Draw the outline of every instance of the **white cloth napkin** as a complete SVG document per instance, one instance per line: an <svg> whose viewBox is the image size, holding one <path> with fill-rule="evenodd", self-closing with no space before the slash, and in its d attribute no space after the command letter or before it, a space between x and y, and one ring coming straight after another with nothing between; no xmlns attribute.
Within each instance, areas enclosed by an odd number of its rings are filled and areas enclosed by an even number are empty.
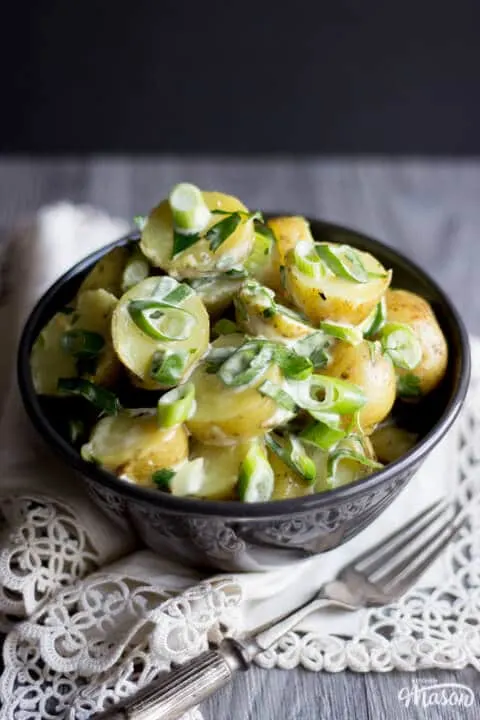
<svg viewBox="0 0 480 720"><path fill-rule="evenodd" d="M0 333L4 347L0 368L0 607L8 633L4 645L5 669L0 678L1 718L81 718L129 694L163 670L198 653L226 627L234 634L250 629L304 601L344 563L440 496L458 500L469 518L465 529L451 547L425 574L420 585L396 605L376 611L316 613L257 660L260 665L292 668L301 665L313 670L382 670L426 667L462 667L469 663L480 669L480 632L471 619L480 615L480 462L478 437L480 425L480 343L473 341L474 381L463 417L430 457L406 489L376 521L352 541L327 554L302 561L286 570L209 578L135 546L133 535L122 533L93 505L76 477L46 449L30 427L20 403L14 372L14 359L19 330L34 302L60 274L82 257L126 232L127 225L94 209L64 203L43 209L33 221L20 228L12 245L14 259L9 272L9 292L3 294L0 306Z"/></svg>

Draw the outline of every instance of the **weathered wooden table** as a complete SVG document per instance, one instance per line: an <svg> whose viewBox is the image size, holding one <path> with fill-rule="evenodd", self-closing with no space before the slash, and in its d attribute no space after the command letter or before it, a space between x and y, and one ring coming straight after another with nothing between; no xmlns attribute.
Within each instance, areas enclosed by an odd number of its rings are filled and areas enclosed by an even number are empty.
<svg viewBox="0 0 480 720"><path fill-rule="evenodd" d="M46 204L62 199L97 205L118 216L129 218L147 211L176 181L189 180L205 187L224 190L238 195L250 206L322 217L361 229L401 249L424 266L453 297L471 332L480 333L480 162L356 160L223 160L158 158L150 159L108 158L95 157L90 159L32 160L0 159L0 232L4 235L13 222ZM447 720L480 718L480 677L473 668L457 671L425 671L420 673L356 674L348 671L336 674L273 670L265 671L256 668L238 678L233 685L213 697L204 707L205 718L222 718L274 720ZM397 697L403 687L410 687L415 677L429 678L436 682L456 682L468 685L477 695L475 704L469 708L404 706Z"/></svg>

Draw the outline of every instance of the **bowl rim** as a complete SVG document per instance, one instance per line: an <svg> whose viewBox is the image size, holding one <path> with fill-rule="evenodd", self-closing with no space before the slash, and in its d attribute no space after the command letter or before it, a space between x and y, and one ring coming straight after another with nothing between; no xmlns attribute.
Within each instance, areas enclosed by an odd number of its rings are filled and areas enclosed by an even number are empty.
<svg viewBox="0 0 480 720"><path fill-rule="evenodd" d="M218 501L179 497L123 481L100 467L87 462L51 425L44 414L34 389L29 360L32 345L36 336L39 319L50 302L65 282L82 272L113 248L138 240L139 231L133 231L91 253L71 267L56 280L39 299L25 322L18 347L17 360L17 379L23 403L32 424L51 448L84 477L125 497L158 507L164 513L176 513L217 516L240 521L253 519L264 520L271 517L302 514L311 509L316 509L334 504L339 500L350 500L363 493L371 491L416 467L428 454L447 432L458 415L464 401L469 384L471 367L468 335L463 321L451 300L437 283L427 272L397 249L358 230L321 219L306 217L310 223L332 228L341 233L352 234L369 245L373 252L378 248L394 256L428 284L440 300L458 334L459 367L456 373L457 386L440 418L420 442L396 461L356 482L327 491L302 497L258 503L245 503L236 500Z"/></svg>

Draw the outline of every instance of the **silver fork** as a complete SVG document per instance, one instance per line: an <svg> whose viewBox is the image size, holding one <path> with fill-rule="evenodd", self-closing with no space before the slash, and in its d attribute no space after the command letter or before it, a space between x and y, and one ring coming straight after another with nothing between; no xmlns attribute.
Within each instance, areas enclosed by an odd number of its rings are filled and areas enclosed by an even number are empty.
<svg viewBox="0 0 480 720"><path fill-rule="evenodd" d="M236 671L248 669L256 655L272 646L286 633L295 627L312 612L330 606L352 611L368 607L386 605L398 599L413 585L440 554L460 528L463 521L456 513L452 505L440 499L389 536L341 569L334 580L323 585L312 599L291 613L276 619L240 639L225 638L220 644L148 685L128 700L95 717L99 720L173 720L204 700L231 680Z"/></svg>

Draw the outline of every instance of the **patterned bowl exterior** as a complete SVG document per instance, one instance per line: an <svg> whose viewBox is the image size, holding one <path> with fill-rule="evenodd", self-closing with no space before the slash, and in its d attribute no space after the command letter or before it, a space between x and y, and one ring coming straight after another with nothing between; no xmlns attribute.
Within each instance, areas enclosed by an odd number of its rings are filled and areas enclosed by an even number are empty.
<svg viewBox="0 0 480 720"><path fill-rule="evenodd" d="M335 548L353 537L375 519L393 500L412 477L427 455L443 436L457 415L465 398L470 375L470 358L467 334L457 312L443 292L420 268L397 252L375 240L337 225L311 220L312 231L317 239L346 242L376 255L383 264L393 269L396 286L412 290L426 297L432 304L448 341L450 356L446 378L429 411L427 429L420 442L407 454L384 469L356 483L328 492L290 500L249 505L238 502L215 502L176 497L123 482L94 465L84 462L77 451L58 433L35 394L30 372L29 358L32 345L41 328L59 308L71 299L86 272L106 252L116 245L135 239L135 235L128 236L90 256L70 270L51 287L39 302L27 321L20 344L18 358L18 380L24 404L33 423L49 445L75 469L94 500L119 526L133 527L144 544L163 556L180 559L185 565L231 571L264 570L289 564L303 558Z"/></svg>

